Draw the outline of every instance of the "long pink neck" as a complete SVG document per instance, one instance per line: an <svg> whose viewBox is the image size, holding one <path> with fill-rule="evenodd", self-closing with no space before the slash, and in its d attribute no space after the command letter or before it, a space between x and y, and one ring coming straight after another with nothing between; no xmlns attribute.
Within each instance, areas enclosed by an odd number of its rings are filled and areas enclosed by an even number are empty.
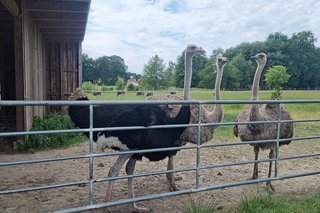
<svg viewBox="0 0 320 213"><path fill-rule="evenodd" d="M184 88L183 99L185 100L189 100L190 98L190 92L192 76L192 55L185 53L185 67L184 84Z"/></svg>
<svg viewBox="0 0 320 213"><path fill-rule="evenodd" d="M265 62L259 63L261 62L257 62L258 66L257 66L253 82L252 87L252 100L259 100L259 84L262 72L265 65Z"/></svg>
<svg viewBox="0 0 320 213"><path fill-rule="evenodd" d="M218 64L217 69L217 74L215 84L215 100L221 100L221 83L223 72L224 65L220 66ZM213 109L213 114L218 115L223 113L223 108L222 104L216 104L214 110Z"/></svg>

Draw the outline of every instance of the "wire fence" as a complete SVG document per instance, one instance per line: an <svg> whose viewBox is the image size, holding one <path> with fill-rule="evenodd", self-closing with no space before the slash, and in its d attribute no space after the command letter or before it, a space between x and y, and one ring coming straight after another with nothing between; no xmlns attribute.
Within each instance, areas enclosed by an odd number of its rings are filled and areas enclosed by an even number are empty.
<svg viewBox="0 0 320 213"><path fill-rule="evenodd" d="M299 155L280 157L279 152L279 142L290 141L294 142L304 140L320 140L320 130L314 135L310 135L302 137L296 137L284 139L280 139L280 126L284 123L315 123L320 122L320 118L289 120L282 120L281 115L280 104L319 104L320 100L284 100L262 101L253 101L227 100L225 101L122 101L18 101L1 101L0 106L59 106L76 105L89 106L90 120L90 128L80 129L53 130L39 131L0 132L0 137L22 136L44 134L79 132L88 132L90 136L88 150L88 154L84 154L71 156L64 156L26 160L0 162L0 169L4 167L12 167L20 165L34 164L83 159L89 159L88 172L87 178L80 181L73 181L56 184L17 188L2 188L0 191L0 196L5 196L10 194L67 187L84 184L88 186L88 204L83 206L72 208L58 210L57 212L77 212L96 209L137 202L199 192L251 184L315 175L320 175L320 170L296 173L285 175L279 175L279 161L290 160L304 158L319 158L320 152L317 152ZM179 125L161 125L144 127L140 126L93 128L93 114L94 106L101 105L116 105L119 104L135 105L190 104L194 104L198 106L198 123ZM116 152L112 152L94 153L93 138L93 132L119 130L153 129L170 128L177 128L179 127L190 127L197 128L197 144L175 147L156 149L135 150ZM168 151L171 150L195 150L196 155L195 166L192 166L170 170L137 173L132 175L120 175L116 177L111 177L95 178L93 163L94 159L102 157L162 151ZM195 172L195 186L190 188L172 192L166 192L146 195L128 199L120 199L108 202L97 203L94 199L95 195L94 185L97 183L132 178L180 172L191 172ZM200 117L203 104L276 104L278 107L278 119L269 121L235 122L207 123L202 123ZM234 142L226 143L220 143L214 140L214 143L200 144L201 128L209 126L228 126L250 124L267 124L277 124L277 138L268 140L249 141L243 142L239 141L235 138ZM276 154L273 159L251 160L230 162L201 165L200 160L201 154L200 150L221 147L229 147L247 144L258 144L260 143L276 143ZM203 186L199 177L200 171L209 169L230 167L256 163L257 162L274 162L274 175L269 178L261 178L253 180L244 180L233 182L220 183Z"/></svg>

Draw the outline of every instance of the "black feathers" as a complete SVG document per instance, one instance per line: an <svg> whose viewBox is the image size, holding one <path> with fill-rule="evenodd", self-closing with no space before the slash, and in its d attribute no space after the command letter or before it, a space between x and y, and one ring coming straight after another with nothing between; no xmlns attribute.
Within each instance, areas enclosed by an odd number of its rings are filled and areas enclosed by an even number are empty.
<svg viewBox="0 0 320 213"><path fill-rule="evenodd" d="M184 124L188 124L190 120L190 107L186 105L182 106L178 114L175 118L171 118L167 117L165 112L159 105L109 105L93 106L93 128L108 127L149 126L156 125ZM186 127L180 128L169 128L134 130L124 130L97 132L92 133L94 141L97 141L99 135L104 134L105 137L113 136L116 137L131 150L150 149L162 148L180 146L179 139ZM89 106L79 106L71 105L69 108L69 115L77 127L82 128L89 128ZM135 158L140 159L143 155L152 161L156 161L161 160L169 156L176 154L177 151L158 151L160 152L143 153L135 155ZM81 98L80 100L89 100L86 98ZM113 148L117 150L117 146Z"/></svg>

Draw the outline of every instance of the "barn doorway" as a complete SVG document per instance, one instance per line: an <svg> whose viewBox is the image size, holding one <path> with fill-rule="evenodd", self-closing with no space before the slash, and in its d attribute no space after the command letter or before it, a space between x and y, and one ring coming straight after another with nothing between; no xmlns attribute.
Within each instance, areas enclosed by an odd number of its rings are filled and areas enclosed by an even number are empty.
<svg viewBox="0 0 320 213"><path fill-rule="evenodd" d="M14 19L12 15L8 12L0 2L0 66L0 100L16 100L15 77L15 61L14 38ZM10 132L16 130L16 107L12 106L0 106L0 132ZM4 138L0 139L6 141L0 141L1 143L0 149L12 144L12 142L8 142L9 138Z"/></svg>

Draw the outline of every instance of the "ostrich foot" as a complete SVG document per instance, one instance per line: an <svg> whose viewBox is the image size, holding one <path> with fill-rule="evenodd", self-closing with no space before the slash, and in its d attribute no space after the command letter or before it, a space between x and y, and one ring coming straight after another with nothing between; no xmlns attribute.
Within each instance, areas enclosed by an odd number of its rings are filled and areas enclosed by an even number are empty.
<svg viewBox="0 0 320 213"><path fill-rule="evenodd" d="M176 176L174 178L175 181L179 181L183 179L182 177Z"/></svg>
<svg viewBox="0 0 320 213"><path fill-rule="evenodd" d="M252 175L254 176L252 176L246 180L254 180L258 179L258 176Z"/></svg>
<svg viewBox="0 0 320 213"><path fill-rule="evenodd" d="M272 182L266 182L266 186L268 190L268 192L272 192L271 193L275 192L275 190L271 183Z"/></svg>
<svg viewBox="0 0 320 213"><path fill-rule="evenodd" d="M142 206L137 206L136 202L135 204L134 202L131 206L130 204L130 212L135 213L140 213L151 212L152 210L152 209Z"/></svg>
<svg viewBox="0 0 320 213"><path fill-rule="evenodd" d="M171 192L175 191L179 191L180 190L179 187L174 183L176 182L172 182L168 185L170 186L170 190Z"/></svg>

